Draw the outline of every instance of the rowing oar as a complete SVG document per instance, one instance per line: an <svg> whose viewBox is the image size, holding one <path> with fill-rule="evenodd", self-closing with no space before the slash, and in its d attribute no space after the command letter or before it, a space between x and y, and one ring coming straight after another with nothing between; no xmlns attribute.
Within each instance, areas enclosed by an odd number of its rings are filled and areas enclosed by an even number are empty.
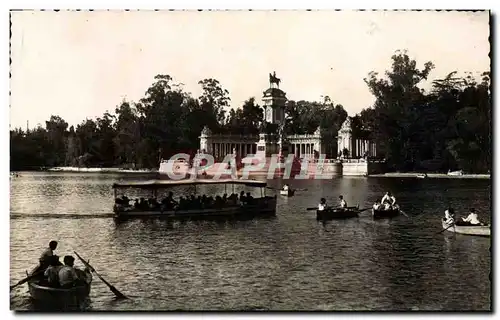
<svg viewBox="0 0 500 320"><path fill-rule="evenodd" d="M400 208L399 210L403 215L409 219L411 218L402 210Z"/></svg>
<svg viewBox="0 0 500 320"><path fill-rule="evenodd" d="M75 251L74 252L75 254L90 271L94 273L98 276L100 280L104 282L116 296L117 298L121 299L125 299L128 298L124 295L112 285L106 281L103 277L99 275L95 269L87 262Z"/></svg>
<svg viewBox="0 0 500 320"><path fill-rule="evenodd" d="M35 278L44 272L46 270L40 270L19 281L17 284L13 285L10 286L10 290L12 290L18 286L23 284L32 279Z"/></svg>
<svg viewBox="0 0 500 320"><path fill-rule="evenodd" d="M455 224L454 223L450 225L446 228L435 234L439 234L447 230L453 226L454 228Z"/></svg>

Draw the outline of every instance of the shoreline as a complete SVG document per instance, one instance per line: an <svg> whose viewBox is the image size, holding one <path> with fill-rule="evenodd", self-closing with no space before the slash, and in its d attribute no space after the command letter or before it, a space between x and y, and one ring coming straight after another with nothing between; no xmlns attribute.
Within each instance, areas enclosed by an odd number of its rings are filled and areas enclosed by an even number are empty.
<svg viewBox="0 0 500 320"><path fill-rule="evenodd" d="M449 175L445 173L427 173L425 178L420 178L423 179L439 178L442 179L491 179L491 174L471 174L453 175ZM371 174L367 177L371 177L396 178L419 178L418 175L423 175L426 173L387 173L383 174Z"/></svg>
<svg viewBox="0 0 500 320"><path fill-rule="evenodd" d="M433 178L446 179L491 179L491 174L473 174L451 175L444 173L427 173L425 178L418 177L426 173L410 172L399 172L396 173L370 174L364 177L379 178L414 178L429 179ZM42 172L55 172L78 173L119 173L142 174L159 173L159 169L135 169L107 168L95 168L63 167L57 167L55 168L51 168L44 170L35 170ZM351 177L346 175L340 175L339 176L335 176L332 178ZM12 173L23 172L21 171L9 171Z"/></svg>

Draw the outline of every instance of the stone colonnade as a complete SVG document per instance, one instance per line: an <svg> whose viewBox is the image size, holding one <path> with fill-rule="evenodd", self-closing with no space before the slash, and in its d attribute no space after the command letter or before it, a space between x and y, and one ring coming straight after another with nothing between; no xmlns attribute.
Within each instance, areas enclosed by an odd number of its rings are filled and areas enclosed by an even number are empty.
<svg viewBox="0 0 500 320"><path fill-rule="evenodd" d="M349 157L355 158L362 157L367 153L369 157L377 157L377 151L376 144L369 140L361 139L354 139L350 136L338 136L338 147L339 151L343 151L346 147L349 151Z"/></svg>

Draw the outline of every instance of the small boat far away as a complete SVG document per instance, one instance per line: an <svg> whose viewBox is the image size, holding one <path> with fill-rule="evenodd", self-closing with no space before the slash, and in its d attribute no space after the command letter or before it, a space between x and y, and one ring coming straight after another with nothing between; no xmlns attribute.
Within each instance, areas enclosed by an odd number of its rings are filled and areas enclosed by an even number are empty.
<svg viewBox="0 0 500 320"><path fill-rule="evenodd" d="M317 216L317 220L325 220L340 219L344 219L358 217L360 211L358 206L355 207L339 208L337 208L329 207L324 210L316 210Z"/></svg>

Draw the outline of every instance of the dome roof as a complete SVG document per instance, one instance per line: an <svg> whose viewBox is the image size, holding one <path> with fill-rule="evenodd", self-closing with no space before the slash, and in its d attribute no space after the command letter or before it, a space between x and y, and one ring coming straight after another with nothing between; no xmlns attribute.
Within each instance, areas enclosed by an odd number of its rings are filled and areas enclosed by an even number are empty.
<svg viewBox="0 0 500 320"><path fill-rule="evenodd" d="M286 93L280 89L276 88L269 88L265 91L264 92L264 97L286 97Z"/></svg>

